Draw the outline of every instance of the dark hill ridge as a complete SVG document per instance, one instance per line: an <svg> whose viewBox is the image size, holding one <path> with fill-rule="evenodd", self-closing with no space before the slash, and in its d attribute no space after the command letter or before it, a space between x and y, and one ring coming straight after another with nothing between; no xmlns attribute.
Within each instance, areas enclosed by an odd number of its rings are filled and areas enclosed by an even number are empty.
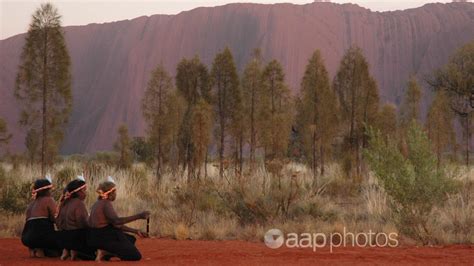
<svg viewBox="0 0 474 266"><path fill-rule="evenodd" d="M161 61L174 76L176 65L180 59L198 54L205 63L210 65L215 54L226 46L230 46L240 71L244 67L254 48L261 47L265 60L276 58L284 65L287 80L293 91L297 91L308 58L315 49L321 50L330 73L334 75L344 51L352 44L360 46L364 51L380 89L383 101L397 102L401 96L409 75L415 72L420 78L447 62L449 56L460 46L474 39L474 3L429 4L420 8L391 12L374 12L352 4L314 3L304 5L282 4L267 5L257 4L232 4L211 8L199 8L174 15L157 15L112 23L65 27L67 42L72 60L74 107L63 148L63 153L87 152L110 149L115 138L117 126L124 122L128 125L132 135L144 135L144 125L140 109L140 101L152 68ZM9 129L15 135L11 146L16 150L22 149L24 136L17 125L18 107L13 97L13 88L19 57L24 41L24 34L0 41L0 116L7 119Z"/></svg>

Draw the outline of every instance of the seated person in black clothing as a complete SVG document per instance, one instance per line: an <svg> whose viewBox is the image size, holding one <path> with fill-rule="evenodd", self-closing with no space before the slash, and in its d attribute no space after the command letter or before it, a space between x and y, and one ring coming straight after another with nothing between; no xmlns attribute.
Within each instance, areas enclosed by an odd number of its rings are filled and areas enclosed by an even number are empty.
<svg viewBox="0 0 474 266"><path fill-rule="evenodd" d="M30 257L42 257L46 256L51 257L59 256L60 250L57 244L57 233L54 227L54 219L56 211L56 204L54 200L51 196L52 185L51 178L49 177L43 179L39 179L34 182L32 193L34 199L28 206L26 212L26 221L21 238L22 243L29 248L30 253Z"/></svg>
<svg viewBox="0 0 474 266"><path fill-rule="evenodd" d="M78 176L78 179L73 180L66 186L66 190L62 197L62 200L60 204L58 215L56 218L56 224L59 230L58 235L58 244L64 250L61 256L61 260L64 260L70 257L72 261L77 259L92 260L95 258L95 249L90 248L86 245L88 226L88 220L89 216L84 201L86 197L86 190L87 188L85 180L83 176Z"/></svg>
<svg viewBox="0 0 474 266"><path fill-rule="evenodd" d="M142 237L147 237L147 234L139 230L128 227L124 225L139 219L147 219L151 213L147 211L128 217L119 217L116 213L112 204L117 195L116 190L116 186L111 177L109 177L108 181L101 183L97 191L99 195L98 199L92 207L89 219L89 223L90 229L87 243L90 247L98 249L96 259L97 262L112 257L117 257L123 260L133 261L141 259L141 255L135 245L136 238L123 232L134 233Z"/></svg>

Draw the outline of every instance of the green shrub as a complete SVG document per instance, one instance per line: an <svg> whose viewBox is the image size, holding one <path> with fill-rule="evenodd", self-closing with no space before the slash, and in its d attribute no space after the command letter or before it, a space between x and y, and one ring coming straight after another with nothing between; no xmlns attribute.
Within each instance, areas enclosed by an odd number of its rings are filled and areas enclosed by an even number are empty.
<svg viewBox="0 0 474 266"><path fill-rule="evenodd" d="M240 225L259 224L261 225L266 223L268 219L272 216L272 211L265 207L265 200L264 196L249 193L245 190L237 186L233 186L229 191L223 191L220 195L225 206L232 211L232 212L237 218L240 224Z"/></svg>
<svg viewBox="0 0 474 266"><path fill-rule="evenodd" d="M173 189L172 200L174 207L178 212L180 221L187 226L193 225L196 221L200 212L211 211L220 214L224 214L224 207L215 189L214 190L215 185L211 180L207 181L191 180L183 186L178 186Z"/></svg>
<svg viewBox="0 0 474 266"><path fill-rule="evenodd" d="M213 188L215 186L212 181L203 181L200 187L199 188L197 202L197 206L198 210L203 211L210 211L214 212L218 214L225 214L224 207L221 200L218 195Z"/></svg>
<svg viewBox="0 0 474 266"><path fill-rule="evenodd" d="M218 192L224 204L237 218L241 225L264 225L277 219L291 219L292 217L302 215L299 203L304 196L308 194L309 190L305 190L301 180L296 177L290 177L282 174L281 169L277 166L270 177L268 189L261 191L260 187L250 182L244 182L234 181L228 190Z"/></svg>
<svg viewBox="0 0 474 266"><path fill-rule="evenodd" d="M408 155L406 159L397 147L397 143L390 139L386 142L379 132L369 129L369 148L364 152L371 168L389 196L392 210L395 216L395 221L400 232L420 240L424 245L432 241L431 233L427 228L427 223L430 218L430 214L434 206L442 204L446 199L447 195L455 191L456 185L455 181L447 175L443 168L437 169L436 158L431 149L429 140L424 132L416 123L412 123L407 134Z"/></svg>
<svg viewBox="0 0 474 266"><path fill-rule="evenodd" d="M53 181L54 182L56 187L59 188L64 188L67 184L69 182L76 178L77 174L78 174L76 170L73 167L67 166L65 167L56 173L56 174Z"/></svg>
<svg viewBox="0 0 474 266"><path fill-rule="evenodd" d="M31 198L31 186L32 184L28 181L20 181L17 179L11 178L8 181L7 174L4 168L0 165L0 208L7 212L14 213L21 213L25 211L28 204Z"/></svg>
<svg viewBox="0 0 474 266"><path fill-rule="evenodd" d="M15 182L6 182L2 187L0 191L0 208L8 212L15 213L22 213L26 211L27 206L30 201L31 197L31 182L25 181L21 182L17 181Z"/></svg>

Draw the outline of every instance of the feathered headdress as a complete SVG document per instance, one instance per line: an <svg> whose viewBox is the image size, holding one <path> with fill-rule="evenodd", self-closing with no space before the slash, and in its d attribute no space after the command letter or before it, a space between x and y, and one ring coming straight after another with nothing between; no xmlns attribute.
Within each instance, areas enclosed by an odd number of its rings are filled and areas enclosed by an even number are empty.
<svg viewBox="0 0 474 266"><path fill-rule="evenodd" d="M112 176L108 176L107 179L107 181L112 183L116 184L114 178Z"/></svg>
<svg viewBox="0 0 474 266"><path fill-rule="evenodd" d="M76 179L80 180L84 182L86 182L83 172L80 176L79 174Z"/></svg>

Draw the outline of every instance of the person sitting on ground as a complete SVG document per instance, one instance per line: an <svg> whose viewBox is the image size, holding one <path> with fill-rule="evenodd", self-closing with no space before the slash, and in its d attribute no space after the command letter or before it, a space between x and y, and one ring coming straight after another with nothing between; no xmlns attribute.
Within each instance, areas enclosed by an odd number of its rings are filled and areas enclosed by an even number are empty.
<svg viewBox="0 0 474 266"><path fill-rule="evenodd" d="M57 233L54 227L54 221L56 210L56 204L51 195L51 191L53 187L51 177L48 176L44 179L39 179L34 182L32 194L34 200L28 205L26 212L26 222L22 231L21 240L23 244L29 248L30 253L30 257L42 257L46 256L51 257L57 257L61 253L57 241Z"/></svg>
<svg viewBox="0 0 474 266"><path fill-rule="evenodd" d="M119 217L114 210L112 203L117 197L116 186L113 178L109 177L108 180L100 184L97 191L99 195L98 199L92 207L89 219L89 223L90 229L87 243L91 247L98 249L96 259L96 261L107 260L113 257L117 257L125 261L135 261L141 259L141 255L135 245L136 238L131 235L124 233L124 231L134 233L142 237L148 237L147 233L125 226L125 224L141 219L147 219L150 214L147 210L135 215L127 217Z"/></svg>
<svg viewBox="0 0 474 266"><path fill-rule="evenodd" d="M85 260L93 260L95 257L95 249L89 248L86 243L87 239L88 223L89 214L84 203L87 187L84 177L81 175L76 179L67 184L62 200L59 206L58 216L56 218L56 224L59 230L58 235L58 244L63 250L61 257L61 260L65 260L69 258L72 260L80 259Z"/></svg>

